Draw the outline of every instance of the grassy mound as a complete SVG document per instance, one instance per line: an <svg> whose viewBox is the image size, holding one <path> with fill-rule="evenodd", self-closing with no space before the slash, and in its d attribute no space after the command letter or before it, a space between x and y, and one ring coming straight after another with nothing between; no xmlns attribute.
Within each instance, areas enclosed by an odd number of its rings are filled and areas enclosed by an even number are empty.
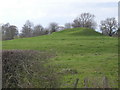
<svg viewBox="0 0 120 90"><path fill-rule="evenodd" d="M61 83L62 81L61 87L73 87L73 84L77 77L78 78L81 80L78 83L78 87L85 87L84 82L85 78L87 78L91 81L94 81L90 83L99 82L103 83L102 82L102 78L105 77L107 77L109 81L109 87L117 87L118 81L117 83L118 77L118 39L116 38L105 36L93 30L85 28L76 28L72 29L69 29L58 32L56 32L50 35L41 36L37 37L27 38L18 39L7 41L3 41L3 49L11 49L34 50L43 51L52 52L56 53L56 56L52 58L49 59L49 64L47 63L46 65L51 65L53 69L55 69L56 72L54 73L60 73L62 77ZM103 85L101 83L100 85L96 84L95 86L90 84L89 87L103 87Z"/></svg>

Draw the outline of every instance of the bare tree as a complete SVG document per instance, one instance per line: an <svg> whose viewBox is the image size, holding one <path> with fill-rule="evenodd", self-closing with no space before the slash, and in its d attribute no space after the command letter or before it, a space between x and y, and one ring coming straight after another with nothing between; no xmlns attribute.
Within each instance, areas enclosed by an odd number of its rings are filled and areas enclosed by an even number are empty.
<svg viewBox="0 0 120 90"><path fill-rule="evenodd" d="M2 24L0 24L0 42L2 39Z"/></svg>
<svg viewBox="0 0 120 90"><path fill-rule="evenodd" d="M107 35L112 36L115 34L118 29L117 22L115 19L116 18L108 18L105 20L101 21L100 28L103 34Z"/></svg>
<svg viewBox="0 0 120 90"><path fill-rule="evenodd" d="M120 37L120 28L117 28L119 29L115 32L114 36L116 36Z"/></svg>
<svg viewBox="0 0 120 90"><path fill-rule="evenodd" d="M9 40L14 39L14 37L18 35L18 30L16 26L15 25L11 25L8 23L3 25L2 26L2 39L5 40Z"/></svg>
<svg viewBox="0 0 120 90"><path fill-rule="evenodd" d="M33 31L33 23L28 20L27 20L23 27L22 28L22 32L20 36L23 37L32 37Z"/></svg>
<svg viewBox="0 0 120 90"><path fill-rule="evenodd" d="M33 32L33 36L39 36L44 34L44 30L43 32L44 28L41 26L43 25L36 25L34 28Z"/></svg>
<svg viewBox="0 0 120 90"><path fill-rule="evenodd" d="M94 20L95 16L93 14L87 13L82 13L81 15L76 18L73 22L72 26L75 27L83 27L95 29L97 24L96 23Z"/></svg>
<svg viewBox="0 0 120 90"><path fill-rule="evenodd" d="M50 34L50 32L48 28L44 28L44 35Z"/></svg>
<svg viewBox="0 0 120 90"><path fill-rule="evenodd" d="M81 24L81 22L77 19L75 19L72 24L73 29L74 28L78 27L82 27Z"/></svg>
<svg viewBox="0 0 120 90"><path fill-rule="evenodd" d="M118 28L117 32L117 36L120 37L120 28Z"/></svg>
<svg viewBox="0 0 120 90"><path fill-rule="evenodd" d="M52 34L52 32L56 32L58 28L58 24L54 22L52 22L51 24L50 22L49 29L51 32Z"/></svg>
<svg viewBox="0 0 120 90"><path fill-rule="evenodd" d="M10 39L14 39L14 37L18 35L18 30L16 26L14 25L10 25L9 30L9 37Z"/></svg>
<svg viewBox="0 0 120 90"><path fill-rule="evenodd" d="M69 29L72 28L71 23L66 23L65 25L65 29Z"/></svg>
<svg viewBox="0 0 120 90"><path fill-rule="evenodd" d="M7 24L3 24L1 28L2 30L2 40L6 40L7 37L6 32L7 32L10 25L9 23L5 23Z"/></svg>

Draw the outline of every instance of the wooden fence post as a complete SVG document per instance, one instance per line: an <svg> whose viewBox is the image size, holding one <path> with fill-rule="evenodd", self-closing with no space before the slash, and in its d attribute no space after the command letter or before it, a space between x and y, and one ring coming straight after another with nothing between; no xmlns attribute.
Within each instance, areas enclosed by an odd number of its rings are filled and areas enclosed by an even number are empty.
<svg viewBox="0 0 120 90"><path fill-rule="evenodd" d="M84 84L85 88L88 88L88 78L85 78L84 80Z"/></svg>
<svg viewBox="0 0 120 90"><path fill-rule="evenodd" d="M105 75L105 77L103 77L103 88L109 88L108 83L108 79Z"/></svg>
<svg viewBox="0 0 120 90"><path fill-rule="evenodd" d="M77 78L74 84L74 90L76 90L78 83L79 79Z"/></svg>

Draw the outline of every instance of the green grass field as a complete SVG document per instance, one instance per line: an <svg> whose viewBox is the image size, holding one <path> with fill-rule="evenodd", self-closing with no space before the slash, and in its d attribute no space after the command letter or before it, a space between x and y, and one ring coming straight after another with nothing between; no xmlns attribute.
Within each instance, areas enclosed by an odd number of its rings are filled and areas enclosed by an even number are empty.
<svg viewBox="0 0 120 90"><path fill-rule="evenodd" d="M72 88L77 77L78 78L80 79L78 85L78 87L84 87L84 83L83 82L85 78L89 78L87 79L91 81L90 82L89 87L95 87L96 82L98 82L100 84L96 86L98 87L102 87L102 79L104 76L108 77L109 85L109 87L119 87L117 86L118 76L118 39L115 37L110 37L102 35L99 33L91 29L81 28L76 28L72 29L68 29L58 32L52 33L51 35L47 35L36 37L27 38L17 39L7 41L3 41L2 45L3 49L9 49L36 50L49 52L55 54L55 57L49 59L49 63L45 64L47 65L51 65L56 71L56 73L60 73L62 77L61 76L60 82L62 83L61 86L62 87L70 87Z"/></svg>

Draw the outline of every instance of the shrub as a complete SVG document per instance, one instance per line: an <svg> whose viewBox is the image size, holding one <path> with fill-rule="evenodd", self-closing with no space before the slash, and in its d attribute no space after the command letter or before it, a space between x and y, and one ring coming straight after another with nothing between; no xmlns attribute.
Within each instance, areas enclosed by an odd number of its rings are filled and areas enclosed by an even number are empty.
<svg viewBox="0 0 120 90"><path fill-rule="evenodd" d="M58 78L56 74L53 69L49 67L45 67L46 62L47 64L47 59L53 56L53 55L49 53L41 52L30 50L3 50L2 53L2 58L3 78L2 77L3 86L1 87L6 88L44 88L44 87L48 88L58 86L58 81L57 83Z"/></svg>

